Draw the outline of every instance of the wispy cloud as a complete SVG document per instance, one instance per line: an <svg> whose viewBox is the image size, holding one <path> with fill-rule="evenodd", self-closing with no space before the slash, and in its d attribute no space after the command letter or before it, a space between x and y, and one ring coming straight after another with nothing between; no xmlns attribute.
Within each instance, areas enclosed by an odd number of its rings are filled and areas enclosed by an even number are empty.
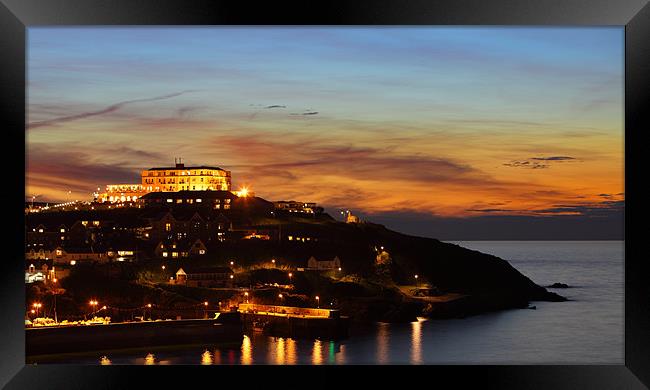
<svg viewBox="0 0 650 390"><path fill-rule="evenodd" d="M100 110L90 111L72 115L62 116L42 121L32 122L27 125L27 129L31 129L48 126L96 116L103 115L114 112L129 104L144 102L149 102L173 98L184 94L198 91L196 90L187 90L178 92L154 97L122 101L111 105Z"/></svg>
<svg viewBox="0 0 650 390"><path fill-rule="evenodd" d="M545 169L550 167L551 163L558 162L565 162L578 161L576 158L567 156L552 156L548 157L533 157L528 159L522 160L513 160L507 163L502 164L505 166L518 168L537 169Z"/></svg>

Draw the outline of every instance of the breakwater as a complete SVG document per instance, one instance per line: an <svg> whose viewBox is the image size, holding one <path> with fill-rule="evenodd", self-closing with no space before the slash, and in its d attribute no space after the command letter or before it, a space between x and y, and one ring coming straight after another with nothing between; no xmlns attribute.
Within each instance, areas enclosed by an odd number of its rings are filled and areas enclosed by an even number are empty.
<svg viewBox="0 0 650 390"><path fill-rule="evenodd" d="M284 306L245 304L239 304L239 310L245 333L260 331L273 336L299 338L318 338L335 340L348 337L349 318L340 315L339 310L304 308Z"/></svg>
<svg viewBox="0 0 650 390"><path fill-rule="evenodd" d="M239 314L235 312L221 313L216 319L207 319L152 321L119 323L77 326L52 326L26 329L26 356L109 350L154 346L208 343L240 343L243 337L243 329Z"/></svg>

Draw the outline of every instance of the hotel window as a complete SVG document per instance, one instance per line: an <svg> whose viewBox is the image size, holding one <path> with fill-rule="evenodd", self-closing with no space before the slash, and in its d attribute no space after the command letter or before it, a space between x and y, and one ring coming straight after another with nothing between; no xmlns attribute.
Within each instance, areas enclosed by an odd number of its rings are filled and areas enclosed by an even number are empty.
<svg viewBox="0 0 650 390"><path fill-rule="evenodd" d="M60 239L63 240L66 238L63 236L61 236Z"/></svg>
<svg viewBox="0 0 650 390"><path fill-rule="evenodd" d="M43 229L41 228L38 229L39 233L43 233Z"/></svg>
<svg viewBox="0 0 650 390"><path fill-rule="evenodd" d="M288 240L291 241L293 240L293 236L288 236Z"/></svg>
<svg viewBox="0 0 650 390"><path fill-rule="evenodd" d="M177 199L176 202L177 203L179 204L182 203L182 199Z"/></svg>
<svg viewBox="0 0 650 390"><path fill-rule="evenodd" d="M172 203L173 201L173 199L168 198L167 201L168 203Z"/></svg>
<svg viewBox="0 0 650 390"><path fill-rule="evenodd" d="M215 209L220 209L220 204L215 204L215 208L214 206Z"/></svg>
<svg viewBox="0 0 650 390"><path fill-rule="evenodd" d="M61 233L65 233L65 229L63 228L61 228L60 231Z"/></svg>
<svg viewBox="0 0 650 390"><path fill-rule="evenodd" d="M230 203L230 199L225 199L225 203Z"/></svg>
<svg viewBox="0 0 650 390"><path fill-rule="evenodd" d="M100 222L101 221L93 221L93 225L95 226L99 226Z"/></svg>
<svg viewBox="0 0 650 390"><path fill-rule="evenodd" d="M192 204L193 203L193 199L189 199L188 198L187 203Z"/></svg>
<svg viewBox="0 0 650 390"><path fill-rule="evenodd" d="M171 223L166 223L165 226L165 231L171 231Z"/></svg>
<svg viewBox="0 0 650 390"><path fill-rule="evenodd" d="M200 255L204 255L205 254L205 250L204 249L200 249L199 252Z"/></svg>
<svg viewBox="0 0 650 390"><path fill-rule="evenodd" d="M164 257L168 257L168 252L162 252L162 256Z"/></svg>
<svg viewBox="0 0 650 390"><path fill-rule="evenodd" d="M172 257L177 258L178 256L178 252L172 252Z"/></svg>
<svg viewBox="0 0 650 390"><path fill-rule="evenodd" d="M57 248L56 252L56 256L62 256L62 250L58 250Z"/></svg>
<svg viewBox="0 0 650 390"><path fill-rule="evenodd" d="M196 199L197 204L198 203L202 202L202 199Z"/></svg>
<svg viewBox="0 0 650 390"><path fill-rule="evenodd" d="M230 205L226 204L225 206L224 204L224 209L230 209Z"/></svg>

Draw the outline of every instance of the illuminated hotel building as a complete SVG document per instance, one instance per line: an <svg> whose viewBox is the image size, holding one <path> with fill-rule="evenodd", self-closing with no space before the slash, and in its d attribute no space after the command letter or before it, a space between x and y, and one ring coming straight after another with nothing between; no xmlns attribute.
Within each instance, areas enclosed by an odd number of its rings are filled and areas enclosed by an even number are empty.
<svg viewBox="0 0 650 390"><path fill-rule="evenodd" d="M231 172L217 167L203 166L185 166L181 159L176 159L174 167L166 167L152 168L141 171L141 184L115 184L106 186L106 192L97 196L98 202L117 202L134 201L146 194L152 192L204 191L211 190L231 191Z"/></svg>

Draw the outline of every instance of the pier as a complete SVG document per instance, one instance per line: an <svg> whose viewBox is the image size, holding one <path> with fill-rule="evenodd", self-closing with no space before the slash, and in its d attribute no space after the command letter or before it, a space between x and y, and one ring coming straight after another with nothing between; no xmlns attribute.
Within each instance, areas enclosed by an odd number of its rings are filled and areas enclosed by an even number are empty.
<svg viewBox="0 0 650 390"><path fill-rule="evenodd" d="M346 338L348 334L349 318L340 315L340 310L307 308L284 306L252 304L240 304L238 308L245 332L261 331L272 336L299 338L318 338L334 340Z"/></svg>
<svg viewBox="0 0 650 390"><path fill-rule="evenodd" d="M30 328L26 329L26 356L81 352L100 351L116 349L171 345L198 344L213 343L217 344L230 343L241 343L243 336L242 325L238 313L221 313L214 319L168 320L70 326L54 326Z"/></svg>

